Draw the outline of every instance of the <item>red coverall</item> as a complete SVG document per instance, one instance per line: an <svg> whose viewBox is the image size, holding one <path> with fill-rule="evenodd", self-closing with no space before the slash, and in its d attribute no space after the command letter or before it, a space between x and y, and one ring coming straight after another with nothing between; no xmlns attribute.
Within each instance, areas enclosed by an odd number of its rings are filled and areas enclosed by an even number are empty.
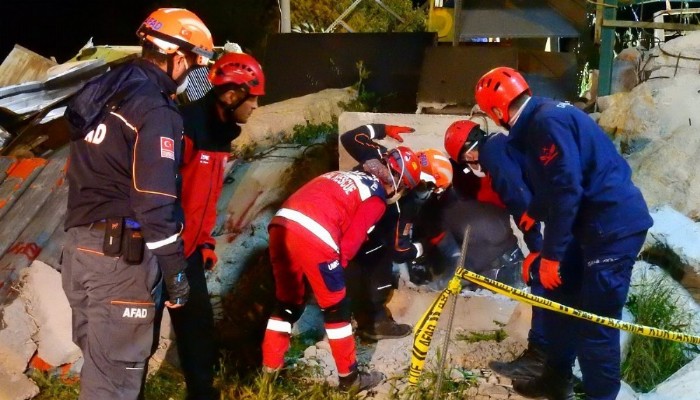
<svg viewBox="0 0 700 400"><path fill-rule="evenodd" d="M269 248L276 288L277 306L270 317L262 346L263 354L263 366L275 371L283 366L284 354L289 347L291 328L303 311L305 299L304 277L308 281L320 307L324 314L324 324L339 375L344 376L356 369L355 344L350 323L351 314L346 295L344 269L366 239L368 230L379 220L386 208L386 193L379 181L371 175L360 172L335 171L324 174L312 180L297 191L284 203L269 225L270 242Z"/></svg>

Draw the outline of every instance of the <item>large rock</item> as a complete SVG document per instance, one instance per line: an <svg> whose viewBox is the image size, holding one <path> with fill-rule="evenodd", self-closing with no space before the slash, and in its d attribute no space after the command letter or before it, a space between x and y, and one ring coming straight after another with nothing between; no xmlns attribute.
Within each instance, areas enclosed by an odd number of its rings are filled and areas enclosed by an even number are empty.
<svg viewBox="0 0 700 400"><path fill-rule="evenodd" d="M697 400L700 392L700 357L696 357L693 361L687 364L675 373L665 381L660 384L649 393L640 395L639 400Z"/></svg>
<svg viewBox="0 0 700 400"><path fill-rule="evenodd" d="M647 62L644 66L644 70L649 74L651 78L668 78L686 74L697 75L700 64L700 32L694 31L667 42L653 48Z"/></svg>
<svg viewBox="0 0 700 400"><path fill-rule="evenodd" d="M17 297L11 303L6 305L3 310L3 318L0 324L0 370L10 374L24 372L32 355L36 352L37 346L31 338L37 333L37 326L26 309L25 303L21 298Z"/></svg>

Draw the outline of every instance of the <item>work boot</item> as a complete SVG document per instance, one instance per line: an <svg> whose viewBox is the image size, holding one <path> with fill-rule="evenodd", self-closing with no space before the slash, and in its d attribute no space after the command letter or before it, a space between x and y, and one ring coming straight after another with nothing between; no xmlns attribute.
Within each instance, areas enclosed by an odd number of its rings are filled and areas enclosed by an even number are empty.
<svg viewBox="0 0 700 400"><path fill-rule="evenodd" d="M405 324L400 324L396 322L391 318L377 321L365 327L359 327L356 331L357 335L366 340L376 341L384 339L393 339L405 337L411 334L412 330L411 325Z"/></svg>
<svg viewBox="0 0 700 400"><path fill-rule="evenodd" d="M512 379L528 379L538 377L543 373L545 361L545 352L540 346L529 344L527 349L516 359L510 362L494 361L489 362L489 367L496 373Z"/></svg>
<svg viewBox="0 0 700 400"><path fill-rule="evenodd" d="M376 386L383 381L385 377L383 373L376 371L363 372L355 370L348 375L339 377L339 390L347 392L358 392L370 389Z"/></svg>
<svg viewBox="0 0 700 400"><path fill-rule="evenodd" d="M549 400L574 400L573 383L573 377L570 370L565 374L560 373L549 367L545 367L542 375L538 377L522 380L513 380L513 389L519 394L526 397L537 398L543 397Z"/></svg>

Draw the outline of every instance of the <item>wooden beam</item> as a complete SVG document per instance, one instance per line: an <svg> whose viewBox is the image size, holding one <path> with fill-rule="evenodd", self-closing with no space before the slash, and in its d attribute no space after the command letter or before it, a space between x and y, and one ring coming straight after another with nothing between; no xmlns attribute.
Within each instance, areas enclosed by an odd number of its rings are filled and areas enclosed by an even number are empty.
<svg viewBox="0 0 700 400"><path fill-rule="evenodd" d="M696 24L666 23L635 21L611 20L603 20L602 25L604 27L623 28L628 27L632 28L653 29L661 29L673 31L693 31L700 30L700 25Z"/></svg>

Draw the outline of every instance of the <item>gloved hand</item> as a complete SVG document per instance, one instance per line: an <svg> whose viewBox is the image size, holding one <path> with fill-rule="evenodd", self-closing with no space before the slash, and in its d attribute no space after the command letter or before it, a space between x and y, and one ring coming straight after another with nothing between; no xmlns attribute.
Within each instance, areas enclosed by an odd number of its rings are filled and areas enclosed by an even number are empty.
<svg viewBox="0 0 700 400"><path fill-rule="evenodd" d="M541 258L540 265L540 280L544 288L548 290L552 290L561 285L562 281L559 271L560 267L560 262L543 258Z"/></svg>
<svg viewBox="0 0 700 400"><path fill-rule="evenodd" d="M526 232L533 228L537 221L534 219L525 211L520 218L520 219L518 223L518 227L524 232Z"/></svg>
<svg viewBox="0 0 700 400"><path fill-rule="evenodd" d="M405 133L411 133L416 130L410 127L404 126L385 125L385 130L386 136L390 137L396 140L401 143L404 141L400 134Z"/></svg>
<svg viewBox="0 0 700 400"><path fill-rule="evenodd" d="M187 303L190 287L187 278L183 270L176 275L166 276L164 278L164 282L168 293L169 299L164 304L169 308L177 308L182 306Z"/></svg>
<svg viewBox="0 0 700 400"><path fill-rule="evenodd" d="M530 252L523 261L522 266L522 278L525 284L529 286L531 283L531 277L530 273L531 267L536 260L540 257L540 252Z"/></svg>
<svg viewBox="0 0 700 400"><path fill-rule="evenodd" d="M205 270L210 270L214 268L218 261L218 258L214 250L206 247L202 247L201 252L203 260L203 265Z"/></svg>

